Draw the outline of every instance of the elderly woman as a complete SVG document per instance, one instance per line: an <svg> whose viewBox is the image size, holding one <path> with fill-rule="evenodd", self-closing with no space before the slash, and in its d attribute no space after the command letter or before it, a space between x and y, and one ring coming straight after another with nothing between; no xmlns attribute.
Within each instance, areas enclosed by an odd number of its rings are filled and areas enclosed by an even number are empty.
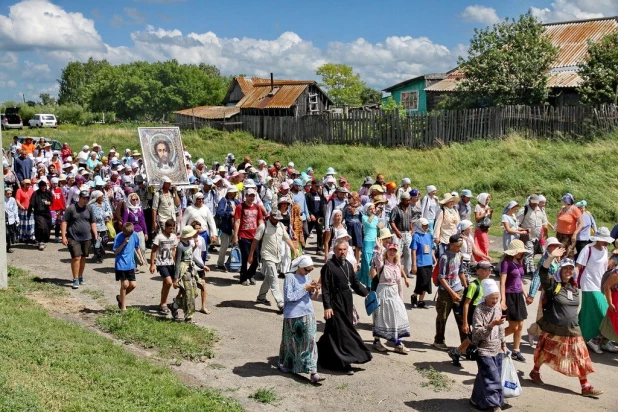
<svg viewBox="0 0 618 412"><path fill-rule="evenodd" d="M502 360L507 350L504 340L504 331L502 327L504 320L501 316L500 306L498 305L500 297L498 287L493 279L484 279L481 284L483 295L482 299L474 311L472 326L472 341L478 346L478 353L477 362L478 370L470 400L472 405L483 410L487 409L500 410L504 405L504 399L502 389Z"/></svg>
<svg viewBox="0 0 618 412"><path fill-rule="evenodd" d="M556 235L557 239L562 243L566 250L566 257L572 259L575 254L577 237L584 225L584 221L582 213L575 205L575 200L572 194L566 193L562 198L562 206L557 216Z"/></svg>
<svg viewBox="0 0 618 412"><path fill-rule="evenodd" d="M437 187L433 185L429 185L425 188L427 193L421 201L421 217L426 218L429 222L429 233L434 234L434 229L435 221L437 217L439 212L440 204L439 200L436 195L437 191Z"/></svg>
<svg viewBox="0 0 618 412"><path fill-rule="evenodd" d="M403 178L400 186L397 190L396 194L397 198L397 202L398 204L401 200L401 195L404 193L408 193L412 190L411 185L411 179L409 178Z"/></svg>
<svg viewBox="0 0 618 412"><path fill-rule="evenodd" d="M534 368L530 373L530 377L534 383L543 384L540 373L541 366L545 364L565 376L578 377L580 382L582 396L591 397L599 396L604 392L593 388L587 380L588 374L593 373L594 369L585 343L582 337L578 319L578 309L580 302L580 293L573 277L575 273L574 262L567 258L561 261L557 280L549 274L548 269L553 262L566 254L566 249L562 247L555 248L550 256L539 269L542 287L545 293L546 301L544 305L543 317L537 322L541 330L539 340L534 355Z"/></svg>
<svg viewBox="0 0 618 412"><path fill-rule="evenodd" d="M460 220L459 214L454 205L459 200L450 193L445 193L440 203L441 207L441 211L435 222L434 231L434 242L439 245L438 250L438 258L447 251L449 247L449 238L457 233Z"/></svg>
<svg viewBox="0 0 618 412"><path fill-rule="evenodd" d="M10 169L8 162L4 161L3 162L3 171L4 187L11 187L15 192L19 186L18 180L16 175L14 171Z"/></svg>
<svg viewBox="0 0 618 412"><path fill-rule="evenodd" d="M106 222L111 221L113 214L108 202L105 200L105 196L103 192L98 190L96 190L91 193L90 200L91 207L94 215L94 219L99 237L100 238L95 240L94 247L94 256L97 263L102 263L105 252L104 249L108 242L108 232Z"/></svg>
<svg viewBox="0 0 618 412"><path fill-rule="evenodd" d="M597 227L596 222L593 216L587 209L587 200L581 200L574 205L580 210L582 214L583 224L582 228L577 235L577 238L575 246L576 251L575 256L575 260L577 261L579 255L583 248L591 242L591 236L597 231Z"/></svg>
<svg viewBox="0 0 618 412"><path fill-rule="evenodd" d="M311 299L316 299L319 292L319 286L317 281L311 279L310 273L314 267L312 260L309 256L303 255L292 261L291 272L285 275L284 290L283 327L278 366L283 373L309 373L311 382L317 383L325 379L317 373L317 363L318 357L316 339L317 326Z"/></svg>
<svg viewBox="0 0 618 412"><path fill-rule="evenodd" d="M134 192L128 195L128 203L126 208L124 209L122 217L122 223L123 227L127 222L133 223L135 232L138 236L140 245L139 246L142 253L145 257L146 246L146 242L148 239L148 231L143 210L142 211L139 195Z"/></svg>
<svg viewBox="0 0 618 412"><path fill-rule="evenodd" d="M507 250L512 240L519 239L520 235L527 234L527 230L519 228L519 221L517 217L517 212L520 206L515 200L510 200L503 210L501 220L503 228L503 250Z"/></svg>
<svg viewBox="0 0 618 412"><path fill-rule="evenodd" d="M380 337L395 343L395 352L408 355L409 349L404 346L401 338L410 336L410 328L406 310L403 299L403 289L402 282L405 281L406 287L409 287L409 282L401 264L396 244L391 243L387 247L382 260L378 261L378 265L371 270L372 283L378 285L374 288L381 304L373 313L373 332L374 340L373 347L375 351L384 352L388 350L381 344Z"/></svg>
<svg viewBox="0 0 618 412"><path fill-rule="evenodd" d="M515 239L509 245L504 254L500 269L500 281L501 307L508 321L508 326L505 331L506 336L513 334L513 348L512 359L522 362L526 361L520 351L520 346L524 320L527 319L526 297L523 287L523 280L524 270L522 262L524 256L527 251L522 241Z"/></svg>

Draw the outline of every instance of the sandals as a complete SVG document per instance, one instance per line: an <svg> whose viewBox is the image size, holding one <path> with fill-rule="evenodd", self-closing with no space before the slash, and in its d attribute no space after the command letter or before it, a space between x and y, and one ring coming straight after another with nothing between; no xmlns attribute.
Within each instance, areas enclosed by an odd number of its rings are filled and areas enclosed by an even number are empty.
<svg viewBox="0 0 618 412"><path fill-rule="evenodd" d="M317 373L314 373L313 375L312 373L310 379L311 383L316 384L325 380L326 379Z"/></svg>
<svg viewBox="0 0 618 412"><path fill-rule="evenodd" d="M543 385L544 383L541 378L540 372L532 370L529 374L529 375L533 383L540 385Z"/></svg>

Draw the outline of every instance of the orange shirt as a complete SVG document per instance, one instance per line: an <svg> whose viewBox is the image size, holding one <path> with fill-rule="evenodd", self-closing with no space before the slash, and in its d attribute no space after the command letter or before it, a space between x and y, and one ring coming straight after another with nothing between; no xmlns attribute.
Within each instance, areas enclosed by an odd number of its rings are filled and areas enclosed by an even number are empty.
<svg viewBox="0 0 618 412"><path fill-rule="evenodd" d="M582 212L576 206L572 205L565 211L558 212L556 232L562 234L571 235L575 232L577 225L578 219L582 216Z"/></svg>
<svg viewBox="0 0 618 412"><path fill-rule="evenodd" d="M31 198L34 192L34 190L31 186L27 191L23 190L23 188L19 188L16 193L16 199L23 208L28 209L30 201Z"/></svg>
<svg viewBox="0 0 618 412"><path fill-rule="evenodd" d="M31 154L34 156L35 149L35 145L33 143L27 144L24 141L21 146L22 149L25 150L27 155Z"/></svg>

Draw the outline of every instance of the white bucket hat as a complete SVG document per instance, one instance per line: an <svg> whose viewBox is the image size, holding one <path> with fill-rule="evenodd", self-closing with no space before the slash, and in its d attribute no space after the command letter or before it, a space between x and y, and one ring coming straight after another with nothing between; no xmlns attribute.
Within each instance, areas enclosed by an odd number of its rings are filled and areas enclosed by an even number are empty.
<svg viewBox="0 0 618 412"><path fill-rule="evenodd" d="M606 227L600 227L595 234L595 235L590 237L590 240L594 242L600 241L602 242L606 242L610 244L614 242L614 239L611 237L609 229Z"/></svg>

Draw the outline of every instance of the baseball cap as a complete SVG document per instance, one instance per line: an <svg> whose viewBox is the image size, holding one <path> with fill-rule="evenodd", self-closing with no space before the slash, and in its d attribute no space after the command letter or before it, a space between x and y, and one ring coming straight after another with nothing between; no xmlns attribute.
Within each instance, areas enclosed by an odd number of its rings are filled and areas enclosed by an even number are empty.
<svg viewBox="0 0 618 412"><path fill-rule="evenodd" d="M256 191L252 188L248 189L247 189L245 194L248 196L249 195L256 195Z"/></svg>
<svg viewBox="0 0 618 412"><path fill-rule="evenodd" d="M79 194L79 196L80 198L85 197L89 198L90 196L90 192L87 190L81 190Z"/></svg>

